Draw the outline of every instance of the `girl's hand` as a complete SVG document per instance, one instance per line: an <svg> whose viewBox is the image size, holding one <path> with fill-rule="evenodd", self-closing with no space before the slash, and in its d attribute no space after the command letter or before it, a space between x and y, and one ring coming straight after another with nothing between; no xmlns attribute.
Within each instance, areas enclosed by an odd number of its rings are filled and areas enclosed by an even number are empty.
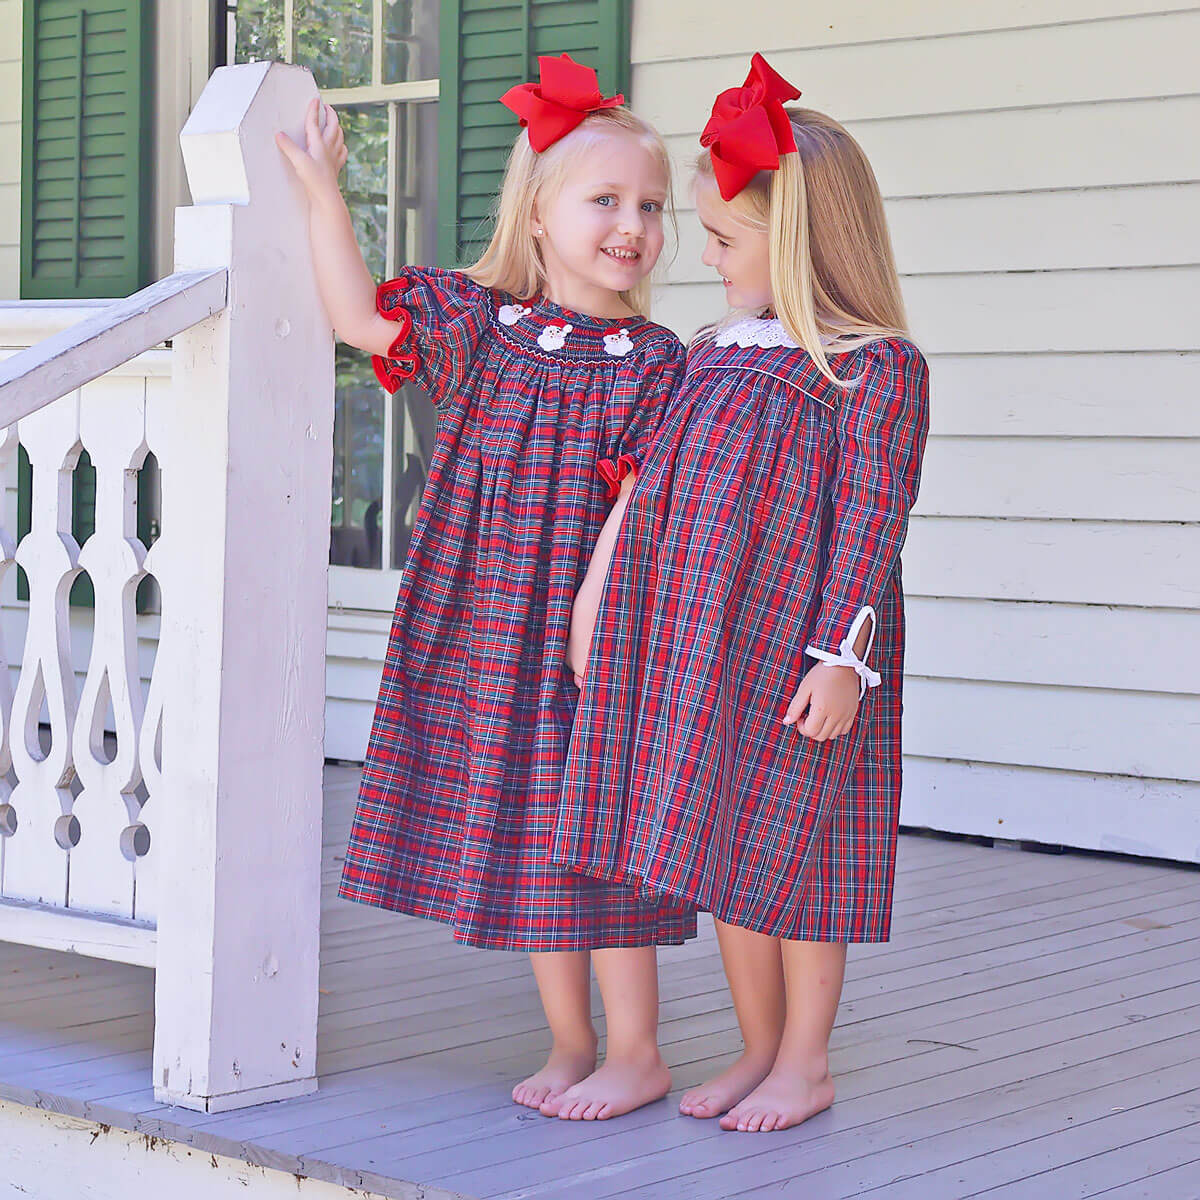
<svg viewBox="0 0 1200 1200"><path fill-rule="evenodd" d="M294 167L301 182L312 199L319 199L338 191L338 176L347 159L347 151L342 131L335 110L315 97L308 107L305 120L306 148L299 147L285 132L276 133L276 143Z"/></svg>
<svg viewBox="0 0 1200 1200"><path fill-rule="evenodd" d="M817 742L821 742L844 735L851 727L857 712L860 696L860 680L853 668L823 663L819 663L808 671L787 709L783 721L784 725L796 725L799 732Z"/></svg>

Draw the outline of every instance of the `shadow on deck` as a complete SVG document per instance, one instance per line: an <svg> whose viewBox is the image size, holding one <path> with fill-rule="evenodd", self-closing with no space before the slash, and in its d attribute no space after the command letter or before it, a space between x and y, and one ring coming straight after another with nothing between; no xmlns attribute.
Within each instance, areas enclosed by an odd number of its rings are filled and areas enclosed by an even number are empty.
<svg viewBox="0 0 1200 1200"><path fill-rule="evenodd" d="M151 1092L152 977L149 970L0 944L0 1097L186 1143L213 1153L392 1196L421 1195L414 1183L464 1197L719 1200L769 1196L914 1198L1095 1196L1196 1200L1200 1182L1200 872L1089 856L1053 857L917 837L902 838L893 942L853 949L832 1058L840 1095L835 1107L798 1129L771 1135L734 1135L676 1114L677 1093L729 1062L740 1046L710 925L693 944L662 951L663 1041L677 1091L670 1099L614 1121L584 1126L544 1119L510 1103L510 1084L539 1065L547 1045L526 957L462 948L440 927L345 903L334 896L358 772L327 768L318 1094L214 1117L157 1105Z"/></svg>

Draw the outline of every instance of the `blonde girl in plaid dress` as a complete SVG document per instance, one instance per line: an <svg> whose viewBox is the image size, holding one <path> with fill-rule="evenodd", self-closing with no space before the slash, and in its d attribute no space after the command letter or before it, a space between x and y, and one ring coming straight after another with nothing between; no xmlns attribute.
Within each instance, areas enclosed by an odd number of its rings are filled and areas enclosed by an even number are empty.
<svg viewBox="0 0 1200 1200"><path fill-rule="evenodd" d="M481 260L465 271L412 267L377 289L366 272L336 180L346 149L331 110L322 130L314 103L304 150L280 138L312 200L312 243L321 293L340 336L373 353L380 382L390 391L413 378L437 405L436 442L396 607L340 893L345 898L448 923L457 939L476 946L529 952L554 1043L545 1066L512 1089L514 1101L556 1115L603 1119L661 1097L670 1081L657 1047L656 944L679 942L695 933L693 906L573 873L549 861L549 847L577 693L565 663L571 604L614 498L628 488L682 363L683 347L671 332L645 319L649 277L663 244L663 213L671 183L665 149L656 133L597 87L595 72L564 57L540 59L541 81L512 89L503 99L524 124L510 156L493 237ZM592 964L607 1004L617 994L623 1003L608 1013L606 1061L598 1070L589 994Z"/></svg>
<svg viewBox="0 0 1200 1200"><path fill-rule="evenodd" d="M556 860L589 874L694 902L712 913L746 1049L728 1068L682 1097L681 1112L749 1132L787 1128L828 1107L834 1096L828 1053L849 942L888 939L899 804L903 610L898 557L917 486L928 421L926 364L905 333L906 322L877 184L864 155L843 127L820 113L782 106L799 94L756 55L746 86L721 93L703 137L696 190L697 212L709 235L703 261L721 274L734 315L692 343L685 372L627 504L610 571L597 558L580 592L571 641L574 671L585 675L553 850Z"/></svg>

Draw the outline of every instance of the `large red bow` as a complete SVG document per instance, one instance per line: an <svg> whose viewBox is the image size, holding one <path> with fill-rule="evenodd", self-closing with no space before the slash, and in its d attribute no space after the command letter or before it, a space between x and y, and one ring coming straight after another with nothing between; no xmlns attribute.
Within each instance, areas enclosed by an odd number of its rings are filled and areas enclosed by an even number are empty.
<svg viewBox="0 0 1200 1200"><path fill-rule="evenodd" d="M782 103L798 98L801 93L769 66L761 54L755 53L744 86L723 91L715 100L710 118L701 135L701 145L709 149L716 180L723 200L732 200L761 170L778 170L780 155L796 151L795 138Z"/></svg>
<svg viewBox="0 0 1200 1200"><path fill-rule="evenodd" d="M596 72L564 54L560 57L538 57L540 83L525 83L509 89L501 98L501 103L519 116L522 126L527 127L532 148L539 154L578 126L589 113L618 106L624 103L624 96L619 94L609 98L604 97L599 89Z"/></svg>

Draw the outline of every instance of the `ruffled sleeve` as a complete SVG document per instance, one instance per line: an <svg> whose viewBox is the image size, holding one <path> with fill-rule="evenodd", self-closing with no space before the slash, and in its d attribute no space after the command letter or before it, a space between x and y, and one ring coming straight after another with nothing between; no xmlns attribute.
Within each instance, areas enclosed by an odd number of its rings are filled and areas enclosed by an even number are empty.
<svg viewBox="0 0 1200 1200"><path fill-rule="evenodd" d="M469 374L479 347L489 325L490 294L461 272L425 267L406 267L398 277L378 285L376 302L379 313L397 324L396 336L385 356L373 356L372 362L379 381L390 394L404 383L412 379L430 395L439 409L460 391Z"/></svg>
<svg viewBox="0 0 1200 1200"><path fill-rule="evenodd" d="M604 484L607 500L616 500L625 479L639 468L662 420L666 406L682 375L685 357L684 347L668 330L659 328L637 363L619 377L613 403L608 411L613 415L603 456L597 461L596 469Z"/></svg>
<svg viewBox="0 0 1200 1200"><path fill-rule="evenodd" d="M929 420L927 364L918 350L906 341L877 341L863 348L852 370L859 382L844 393L835 419L838 459L833 495L834 515L829 553L821 590L822 600L815 629L807 653L815 659L855 667L865 688L879 684L880 676L869 668L869 648L859 661L853 646L865 624L870 623L869 640L873 640L875 612L897 563L906 534L910 511L916 499Z"/></svg>

